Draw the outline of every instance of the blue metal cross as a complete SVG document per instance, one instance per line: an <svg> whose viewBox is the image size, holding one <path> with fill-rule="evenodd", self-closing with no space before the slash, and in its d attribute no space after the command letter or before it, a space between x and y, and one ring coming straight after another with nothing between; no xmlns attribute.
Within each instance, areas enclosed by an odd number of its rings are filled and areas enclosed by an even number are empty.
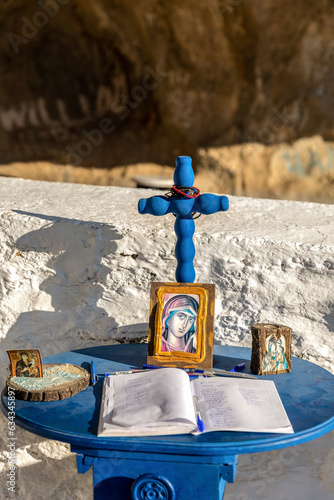
<svg viewBox="0 0 334 500"><path fill-rule="evenodd" d="M183 283L193 283L195 279L195 270L193 265L193 261L195 256L195 247L192 239L195 229L195 225L192 214L196 212L202 214L212 214L220 211L224 211L228 210L229 204L228 197L205 193L195 198L180 194L172 197L164 196L154 196L146 199L144 198L139 200L138 209L141 214L149 214L157 216L161 216L170 213L176 214L175 226L174 227L177 238L175 250L175 255L177 260L176 281ZM191 163L191 158L187 156L180 156L176 158L176 167L174 173L174 182L175 186L187 187L189 191L193 190L194 174Z"/></svg>

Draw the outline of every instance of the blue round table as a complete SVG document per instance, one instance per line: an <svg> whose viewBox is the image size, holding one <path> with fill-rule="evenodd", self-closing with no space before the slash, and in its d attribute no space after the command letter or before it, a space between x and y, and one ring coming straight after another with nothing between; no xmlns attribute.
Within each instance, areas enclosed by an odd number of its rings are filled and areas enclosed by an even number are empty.
<svg viewBox="0 0 334 500"><path fill-rule="evenodd" d="M125 344L121 345L100 346L70 351L46 358L42 363L73 363L89 370L90 361L94 361L98 377L98 383L69 399L52 402L31 402L15 400L15 419L17 424L29 431L48 438L70 443L72 451L77 454L78 473L83 473L93 466L94 500L187 500L192 497L198 500L222 500L225 483L234 481L238 454L259 452L292 446L317 438L334 429L334 376L326 370L310 362L293 357L292 373L265 377L274 381L295 432L294 434L281 434L234 432L212 432L197 436L183 435L144 437L114 437L101 438L96 435L99 416L103 378L105 372L140 367L146 362L147 344ZM229 370L239 363L246 362L244 373L250 373L250 360L251 350L247 348L215 345L214 350L213 367ZM8 408L7 394L3 391L2 400L4 407Z"/></svg>

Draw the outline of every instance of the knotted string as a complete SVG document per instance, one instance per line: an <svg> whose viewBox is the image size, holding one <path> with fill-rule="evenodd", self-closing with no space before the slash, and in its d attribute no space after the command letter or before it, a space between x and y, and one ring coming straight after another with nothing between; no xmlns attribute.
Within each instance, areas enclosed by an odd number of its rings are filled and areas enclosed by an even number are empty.
<svg viewBox="0 0 334 500"><path fill-rule="evenodd" d="M169 198L181 197L189 199L193 198L197 198L200 194L200 190L199 189L195 187L179 186L173 185L170 191L165 194L166 197ZM202 214L195 212L192 213L192 218L193 220L199 218ZM175 218L178 215L174 213Z"/></svg>

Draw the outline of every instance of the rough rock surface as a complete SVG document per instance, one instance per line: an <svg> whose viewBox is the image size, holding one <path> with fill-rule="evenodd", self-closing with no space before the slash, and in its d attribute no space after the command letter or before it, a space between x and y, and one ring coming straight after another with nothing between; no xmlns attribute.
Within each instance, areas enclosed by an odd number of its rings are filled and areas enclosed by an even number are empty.
<svg viewBox="0 0 334 500"><path fill-rule="evenodd" d="M129 187L136 187L136 182L132 179L136 176L142 176L173 179L174 167L158 165L151 163L117 166L109 169L88 167L78 167L71 165L60 165L44 161L38 162L15 162L5 165L0 165L0 176L9 177L14 177L26 179L68 183L74 183L105 186L107 185Z"/></svg>
<svg viewBox="0 0 334 500"><path fill-rule="evenodd" d="M193 160L193 166L196 173L195 185L205 191L252 197L299 200L323 203L334 203L334 143L325 141L319 136L300 139L291 144L284 143L268 146L258 143L253 143L215 148L199 148ZM135 177L142 176L147 179L148 185L153 188L150 177L165 178L172 182L174 167L152 163L141 163L130 165L116 166L110 169L77 167L70 165L61 166L48 162L16 162L6 165L0 165L0 175L30 179L98 185L113 185L129 187L136 187Z"/></svg>
<svg viewBox="0 0 334 500"><path fill-rule="evenodd" d="M333 94L332 90L334 74L333 7L331 0L297 0L292 4L287 0L210 0L205 2L166 0L113 1L97 0L40 0L36 2L10 1L1 3L0 11L2 71L0 77L0 145L3 162L22 160L54 160L64 163L105 166L151 161L163 164L178 154L191 154L198 145L205 147L247 142L275 143L318 134L329 140L334 140Z"/></svg>
<svg viewBox="0 0 334 500"><path fill-rule="evenodd" d="M4 349L11 347L39 347L43 357L74 348L117 342L145 341L147 337L150 281L173 281L175 273L173 216L157 217L139 215L136 206L139 198L153 195L152 191L29 181L1 178L0 183L0 286L1 386L5 383L8 363ZM215 338L216 343L251 345L250 325L259 322L277 322L291 326L293 331L292 355L303 357L332 370L334 357L334 260L334 206L318 204L230 197L231 207L228 212L199 218L196 222L195 244L196 248L195 267L198 281L216 283ZM279 496L296 500L308 498L332 499L334 492L332 472L334 461L332 433L313 442L286 450L240 457L236 483L227 486L226 497L231 498L273 500ZM54 498L92 499L92 477L90 472L82 476L77 474L74 459L65 445L38 438L17 428L17 499ZM5 498L9 498L6 481L8 459L6 419L1 416L0 457L1 488Z"/></svg>
<svg viewBox="0 0 334 500"><path fill-rule="evenodd" d="M268 146L258 143L253 143L216 148L199 149L196 160L196 182L209 191L225 192L240 196L286 199L327 203L334 203L334 143L325 141L319 136L300 139L291 144L284 143Z"/></svg>

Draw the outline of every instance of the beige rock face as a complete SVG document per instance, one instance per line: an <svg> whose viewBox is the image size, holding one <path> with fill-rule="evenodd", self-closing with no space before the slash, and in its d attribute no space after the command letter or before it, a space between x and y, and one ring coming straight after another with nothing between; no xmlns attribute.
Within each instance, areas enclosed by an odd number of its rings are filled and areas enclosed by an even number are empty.
<svg viewBox="0 0 334 500"><path fill-rule="evenodd" d="M44 161L39 162L15 162L4 165L0 165L0 176L21 178L35 180L40 180L54 182L75 183L97 185L109 185L129 187L136 187L136 182L132 179L136 176L141 175L149 177L153 176L158 178L165 177L173 178L174 167L166 166L150 163L140 163L131 165L117 166L109 169L88 167L78 167L71 165L56 165L52 163Z"/></svg>
<svg viewBox="0 0 334 500"><path fill-rule="evenodd" d="M0 140L1 162L48 160L67 164L104 167L147 162L170 164L178 154L193 154L197 147L214 147L247 142L269 144L292 141L304 136L320 135L329 141L334 139L333 93L332 89L334 76L333 5L329 0L297 0L292 4L287 0L209 0L205 2L166 0L111 1L99 0L43 0L32 2L3 2L0 8L2 37L0 43L2 65L0 75ZM248 146L242 154L253 155Z"/></svg>
<svg viewBox="0 0 334 500"><path fill-rule="evenodd" d="M334 142L325 142L319 135L310 138L300 139L291 144L282 143L278 145L266 146L256 143L218 148L200 149L198 155L198 167L196 179L196 183L205 187L207 191L225 192L242 196L278 198L330 203L334 203Z"/></svg>
<svg viewBox="0 0 334 500"><path fill-rule="evenodd" d="M257 143L253 143L215 148L200 148L193 159L193 166L196 173L195 184L203 192L208 191L243 196L334 203L334 142L325 142L319 135L310 138L300 139L291 144L282 143L278 145L267 146ZM151 178L160 180L167 179L172 183L174 167L152 163L141 163L113 167L108 169L78 167L71 165L56 165L49 162L14 162L7 165L0 165L0 175L38 180L100 185L111 185L133 187L139 185L137 181L141 176L148 182L140 185L156 187Z"/></svg>

